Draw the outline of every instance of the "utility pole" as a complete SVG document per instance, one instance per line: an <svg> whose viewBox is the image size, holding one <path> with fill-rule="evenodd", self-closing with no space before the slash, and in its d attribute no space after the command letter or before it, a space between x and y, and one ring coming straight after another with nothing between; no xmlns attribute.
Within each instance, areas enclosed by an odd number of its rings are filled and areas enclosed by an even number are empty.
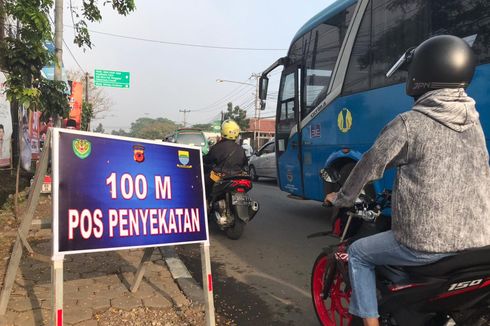
<svg viewBox="0 0 490 326"><path fill-rule="evenodd" d="M87 71L85 74L85 101L88 105L89 101L89 74Z"/></svg>
<svg viewBox="0 0 490 326"><path fill-rule="evenodd" d="M55 53L56 59L54 73L54 81L62 81L62 58L63 36L63 0L55 0ZM61 122L59 117L53 117L54 122L56 126L60 126Z"/></svg>
<svg viewBox="0 0 490 326"><path fill-rule="evenodd" d="M255 73L250 77L256 79L256 84L255 103L255 107L254 128L254 134L255 148L256 152L259 148L260 144L260 111L261 105L259 97L259 82L260 74L255 74ZM257 126L257 122L258 124L258 129Z"/></svg>
<svg viewBox="0 0 490 326"><path fill-rule="evenodd" d="M187 122L186 118L186 114L190 112L191 112L191 110L187 110L186 109L182 110L179 110L180 113L181 111L184 115L184 119L183 121L184 125L184 129L186 126L186 120Z"/></svg>

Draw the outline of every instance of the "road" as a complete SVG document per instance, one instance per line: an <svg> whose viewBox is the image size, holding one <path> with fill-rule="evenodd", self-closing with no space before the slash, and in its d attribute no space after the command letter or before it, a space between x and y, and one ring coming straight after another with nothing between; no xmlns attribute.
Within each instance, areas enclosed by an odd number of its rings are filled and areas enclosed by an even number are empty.
<svg viewBox="0 0 490 326"><path fill-rule="evenodd" d="M260 211L246 228L243 237L236 241L230 240L216 227L210 224L211 253L216 311L235 320L238 325L318 325L311 301L310 292L310 273L314 260L324 246L335 242L334 239L323 237L307 239L307 235L330 228L330 212L317 202L288 198L286 193L280 191L274 181L260 181L255 183L250 195L260 203ZM179 249L182 258L197 280L201 281L199 251L197 246L191 245Z"/></svg>

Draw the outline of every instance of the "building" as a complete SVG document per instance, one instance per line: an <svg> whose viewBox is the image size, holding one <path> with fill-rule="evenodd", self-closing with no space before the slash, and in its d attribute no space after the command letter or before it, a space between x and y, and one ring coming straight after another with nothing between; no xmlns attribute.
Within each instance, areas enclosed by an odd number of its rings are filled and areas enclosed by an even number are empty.
<svg viewBox="0 0 490 326"><path fill-rule="evenodd" d="M244 130L241 135L243 140L250 139L250 143L255 150L257 150L268 141L275 136L275 119L260 119L250 118L249 123L248 129Z"/></svg>

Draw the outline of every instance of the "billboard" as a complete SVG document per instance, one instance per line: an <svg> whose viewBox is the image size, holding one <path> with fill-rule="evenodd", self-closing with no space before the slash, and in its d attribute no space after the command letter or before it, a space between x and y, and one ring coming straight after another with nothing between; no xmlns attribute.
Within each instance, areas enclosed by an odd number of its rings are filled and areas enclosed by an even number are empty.
<svg viewBox="0 0 490 326"><path fill-rule="evenodd" d="M0 167L9 167L11 164L11 148L12 124L11 117L10 104L6 97L4 85L6 79L4 74L0 71Z"/></svg>
<svg viewBox="0 0 490 326"><path fill-rule="evenodd" d="M53 230L54 234L53 255L65 254L189 243L203 243L208 241L208 232L202 166L202 158L200 148L188 146L63 129L55 128L53 134Z"/></svg>

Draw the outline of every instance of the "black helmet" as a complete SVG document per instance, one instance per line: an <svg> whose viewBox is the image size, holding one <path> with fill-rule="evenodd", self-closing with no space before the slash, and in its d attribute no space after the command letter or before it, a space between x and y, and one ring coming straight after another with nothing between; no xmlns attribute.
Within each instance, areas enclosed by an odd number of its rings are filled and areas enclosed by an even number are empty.
<svg viewBox="0 0 490 326"><path fill-rule="evenodd" d="M448 35L435 36L425 41L415 48L407 51L387 75L392 75L396 69L404 66L408 71L406 86L406 92L408 96L417 97L431 90L446 88L466 88L469 84L473 76L475 70L476 60L473 52L469 45L459 37Z"/></svg>

